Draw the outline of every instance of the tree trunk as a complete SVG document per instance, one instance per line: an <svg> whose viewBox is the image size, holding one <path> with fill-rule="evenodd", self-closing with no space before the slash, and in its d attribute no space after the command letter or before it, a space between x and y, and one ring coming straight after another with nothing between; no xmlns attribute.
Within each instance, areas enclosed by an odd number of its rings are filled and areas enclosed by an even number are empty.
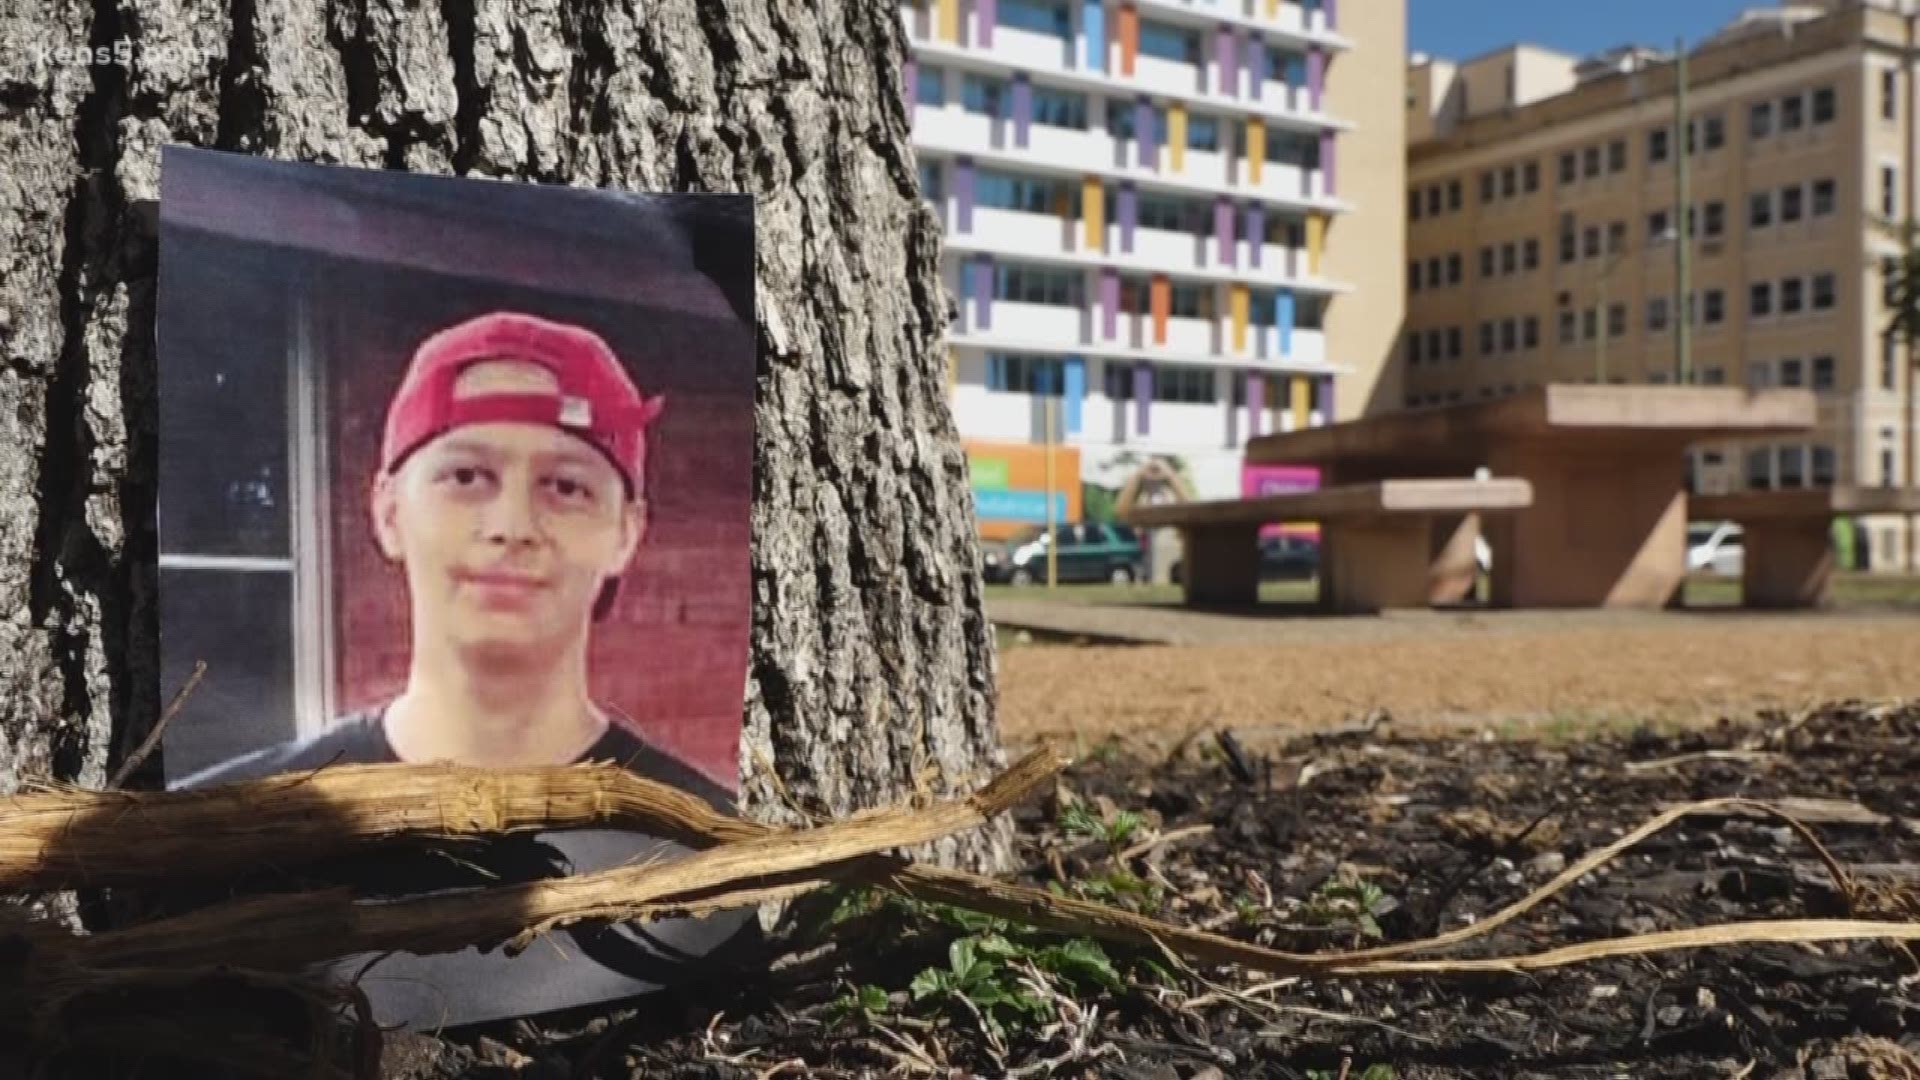
<svg viewBox="0 0 1920 1080"><path fill-rule="evenodd" d="M758 195L758 321L752 640L741 764L749 810L772 820L902 802L918 791L970 788L1001 761L994 718L992 638L983 611L966 468L946 401L938 222L919 202L901 92L904 33L891 0L501 0L477 5L466 0L45 0L32 16L0 15L9 61L0 70L0 338L7 360L0 391L0 596L7 608L0 786L41 778L98 785L159 713L155 603L154 214L161 143L177 142L296 160L651 191L749 191ZM1005 861L1005 830L948 845L942 856L982 866ZM88 43L108 50L105 64L65 63L49 50Z"/></svg>

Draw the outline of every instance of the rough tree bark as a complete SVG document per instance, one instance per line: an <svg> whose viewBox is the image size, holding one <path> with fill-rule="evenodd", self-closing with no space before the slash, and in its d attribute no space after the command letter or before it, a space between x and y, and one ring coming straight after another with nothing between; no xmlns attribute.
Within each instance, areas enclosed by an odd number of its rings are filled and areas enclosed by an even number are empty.
<svg viewBox="0 0 1920 1080"><path fill-rule="evenodd" d="M742 754L748 805L770 819L901 802L915 792L969 786L998 763L991 630L984 618L965 465L945 399L938 223L919 203L900 88L905 39L892 0L99 0L33 0L0 11L0 351L0 657L0 786L38 778L98 784L158 714L153 513L156 465L153 323L156 247L144 200L157 199L160 144L171 141L296 160L656 191L749 191L757 194L759 327L753 625ZM64 64L40 50L124 41L132 63ZM948 847L945 856L988 865L1006 857L1004 830ZM757 766L775 762L784 791Z"/></svg>

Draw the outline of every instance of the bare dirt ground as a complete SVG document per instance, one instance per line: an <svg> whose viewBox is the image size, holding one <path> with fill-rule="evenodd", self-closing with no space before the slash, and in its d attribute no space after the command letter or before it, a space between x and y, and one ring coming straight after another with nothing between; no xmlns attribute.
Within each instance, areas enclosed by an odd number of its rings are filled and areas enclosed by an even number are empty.
<svg viewBox="0 0 1920 1080"><path fill-rule="evenodd" d="M1000 718L1008 742L1095 740L1112 734L1164 743L1200 726L1227 727L1253 738L1350 724L1381 708L1405 731L1485 730L1570 736L1626 724L1691 725L1768 708L1794 709L1819 700L1909 696L1920 686L1920 615L1893 612L1754 615L1739 613L1475 612L1358 620L1248 618L1198 615L1166 609L1108 608L1105 617L1136 632L1156 619L1212 620L1211 644L1167 646L1021 644L1017 633L1004 636L999 665Z"/></svg>

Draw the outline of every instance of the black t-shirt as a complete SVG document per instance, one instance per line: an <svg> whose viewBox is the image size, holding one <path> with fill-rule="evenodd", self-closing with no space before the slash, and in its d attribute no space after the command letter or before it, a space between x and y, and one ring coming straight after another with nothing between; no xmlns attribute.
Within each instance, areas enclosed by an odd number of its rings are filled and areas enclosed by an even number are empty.
<svg viewBox="0 0 1920 1080"><path fill-rule="evenodd" d="M357 979L381 1024L429 1028L523 1015L641 993L686 978L701 958L736 934L751 912L730 912L698 919L673 919L641 924L578 924L543 936L512 958L496 947L425 956L404 953L352 955L329 966L337 976ZM557 877L684 855L687 849L666 839L611 829L582 829L480 838L437 852L392 847L287 869L262 867L240 886L244 892L345 885L364 898L407 896ZM191 775L173 786L194 788L340 764L398 762L381 723L384 707L346 716L322 734L253 752ZM578 761L613 761L636 775L682 789L726 812L734 803L727 790L684 763L639 740L618 719Z"/></svg>

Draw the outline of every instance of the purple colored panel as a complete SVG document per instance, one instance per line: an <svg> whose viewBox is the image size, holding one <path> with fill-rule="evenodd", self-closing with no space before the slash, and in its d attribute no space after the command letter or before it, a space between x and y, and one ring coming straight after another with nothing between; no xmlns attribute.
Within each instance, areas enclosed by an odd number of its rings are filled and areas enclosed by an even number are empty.
<svg viewBox="0 0 1920 1080"><path fill-rule="evenodd" d="M993 43L993 32L997 17L996 0L975 0L976 26L976 44L980 47L991 47Z"/></svg>
<svg viewBox="0 0 1920 1080"><path fill-rule="evenodd" d="M975 175L973 162L967 158L960 158L955 165L952 183L956 204L956 230L963 234L971 232L975 195Z"/></svg>
<svg viewBox="0 0 1920 1080"><path fill-rule="evenodd" d="M1133 392L1136 408L1136 420L1135 424L1138 434L1145 435L1150 433L1150 408L1153 390L1153 379L1151 365L1144 363L1137 363L1134 370Z"/></svg>
<svg viewBox="0 0 1920 1080"><path fill-rule="evenodd" d="M1316 380L1315 406L1320 412L1324 423L1334 423L1334 376L1324 376Z"/></svg>
<svg viewBox="0 0 1920 1080"><path fill-rule="evenodd" d="M1217 198L1214 210L1214 226L1218 261L1224 265L1231 266L1235 264L1234 253L1234 245L1231 204L1224 198Z"/></svg>
<svg viewBox="0 0 1920 1080"><path fill-rule="evenodd" d="M1012 84L1011 103L1015 134L1015 146L1024 148L1028 146L1030 126L1033 112L1030 80L1023 74L1015 76Z"/></svg>
<svg viewBox="0 0 1920 1080"><path fill-rule="evenodd" d="M1250 435L1257 436L1263 434L1263 422L1265 410L1265 376L1257 373L1249 373L1246 378L1246 404L1248 412L1248 424Z"/></svg>
<svg viewBox="0 0 1920 1080"><path fill-rule="evenodd" d="M1216 82L1217 92L1230 96L1237 96L1238 72L1233 36L1228 27L1223 24L1216 29Z"/></svg>
<svg viewBox="0 0 1920 1080"><path fill-rule="evenodd" d="M1321 106L1321 102L1325 72L1325 56L1319 48L1309 48L1307 57L1309 102L1310 109L1318 110Z"/></svg>
<svg viewBox="0 0 1920 1080"><path fill-rule="evenodd" d="M1261 100L1263 83L1269 76L1269 53L1263 38L1256 34L1251 37L1247 43L1249 68L1251 72L1250 89L1251 98Z"/></svg>
<svg viewBox="0 0 1920 1080"><path fill-rule="evenodd" d="M1338 22L1337 16L1338 6L1338 0L1322 0L1322 8L1325 14L1326 29L1333 30L1337 28Z"/></svg>
<svg viewBox="0 0 1920 1080"><path fill-rule="evenodd" d="M1333 131L1321 132L1319 152L1325 194L1330 197L1336 194L1336 140Z"/></svg>
<svg viewBox="0 0 1920 1080"><path fill-rule="evenodd" d="M1264 207L1258 204L1250 204L1246 210L1245 232L1249 242L1250 265L1255 268L1260 268L1262 264L1262 250L1266 233L1264 218Z"/></svg>
<svg viewBox="0 0 1920 1080"><path fill-rule="evenodd" d="M1122 253L1131 254L1134 249L1135 230L1138 222L1138 208L1137 193L1132 183L1122 183L1118 189L1117 208L1121 232L1120 243Z"/></svg>
<svg viewBox="0 0 1920 1080"><path fill-rule="evenodd" d="M1140 161L1145 168L1157 170L1158 146L1155 122L1155 111L1147 98L1139 98L1135 106L1134 133L1140 147Z"/></svg>
<svg viewBox="0 0 1920 1080"><path fill-rule="evenodd" d="M1120 281L1116 270L1109 268L1102 270L1100 283L1103 314L1103 336L1110 340L1118 337L1118 321L1120 298Z"/></svg>
<svg viewBox="0 0 1920 1080"><path fill-rule="evenodd" d="M916 99L917 77L917 63L910 57L904 64L902 95L910 123Z"/></svg>
<svg viewBox="0 0 1920 1080"><path fill-rule="evenodd" d="M993 264L990 256L977 256L973 263L973 293L976 305L974 330L985 330L991 328L991 303L993 295Z"/></svg>

